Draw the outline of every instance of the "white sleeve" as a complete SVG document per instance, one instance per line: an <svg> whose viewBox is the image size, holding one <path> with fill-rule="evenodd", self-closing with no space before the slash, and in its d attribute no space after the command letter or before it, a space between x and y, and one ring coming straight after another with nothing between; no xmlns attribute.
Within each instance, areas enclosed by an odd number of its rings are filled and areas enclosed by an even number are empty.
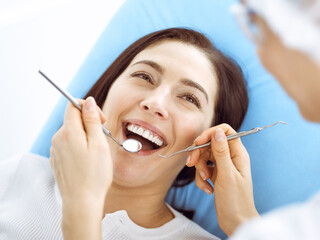
<svg viewBox="0 0 320 240"><path fill-rule="evenodd" d="M320 191L314 198L307 202L302 204L296 204L273 211L265 215L262 215L261 218L256 218L239 227L230 238L232 240L238 240L242 239L249 240L285 239L295 240L306 239L320 239Z"/></svg>
<svg viewBox="0 0 320 240"><path fill-rule="evenodd" d="M19 154L4 160L1 160L0 163L0 199L2 198L3 194L5 194L10 182L13 181L14 176L17 169L20 161L22 158L23 154Z"/></svg>

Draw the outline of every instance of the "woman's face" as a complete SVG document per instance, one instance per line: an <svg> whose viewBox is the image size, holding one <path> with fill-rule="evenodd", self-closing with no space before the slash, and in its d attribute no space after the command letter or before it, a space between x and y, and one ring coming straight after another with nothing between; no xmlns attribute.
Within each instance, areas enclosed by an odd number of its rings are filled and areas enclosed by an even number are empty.
<svg viewBox="0 0 320 240"><path fill-rule="evenodd" d="M111 87L102 110L107 118L105 125L117 140L123 141L128 138L133 138L139 140L143 146L139 153L128 153L113 142L108 139L111 146L114 163L114 182L126 186L144 186L148 184L169 187L165 183L171 184L185 164L186 154L181 154L165 160L157 155L167 155L185 148L193 143L194 139L205 129L209 127L213 119L215 98L217 90L217 82L213 68L204 53L191 45L171 40L172 41L163 41L144 50L135 57L127 68L116 80Z"/></svg>

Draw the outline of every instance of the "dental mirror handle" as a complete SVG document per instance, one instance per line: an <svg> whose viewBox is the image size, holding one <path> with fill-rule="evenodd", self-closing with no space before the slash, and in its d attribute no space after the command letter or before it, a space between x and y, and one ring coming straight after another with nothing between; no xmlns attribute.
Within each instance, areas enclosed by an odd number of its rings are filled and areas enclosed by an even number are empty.
<svg viewBox="0 0 320 240"><path fill-rule="evenodd" d="M82 110L81 107L81 105L67 92L63 90L51 80L40 70L38 72L50 83L63 95L80 111Z"/></svg>
<svg viewBox="0 0 320 240"><path fill-rule="evenodd" d="M82 111L81 105L67 92L63 90L56 84L51 80L40 70L39 69L39 73L50 83L62 94L80 111ZM122 147L122 144L117 141L111 134L109 130L108 131L104 125L101 125L102 127L103 132L110 137L119 145Z"/></svg>

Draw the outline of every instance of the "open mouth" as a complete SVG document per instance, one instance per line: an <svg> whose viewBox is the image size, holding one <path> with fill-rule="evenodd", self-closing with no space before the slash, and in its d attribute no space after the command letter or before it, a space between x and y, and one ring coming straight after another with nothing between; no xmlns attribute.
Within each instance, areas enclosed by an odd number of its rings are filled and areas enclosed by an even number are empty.
<svg viewBox="0 0 320 240"><path fill-rule="evenodd" d="M124 126L124 133L126 137L126 138L130 138L138 140L142 145L142 151L147 151L158 150L162 148L166 145L167 145L166 141L158 134L156 132L136 124L130 123L126 123Z"/></svg>

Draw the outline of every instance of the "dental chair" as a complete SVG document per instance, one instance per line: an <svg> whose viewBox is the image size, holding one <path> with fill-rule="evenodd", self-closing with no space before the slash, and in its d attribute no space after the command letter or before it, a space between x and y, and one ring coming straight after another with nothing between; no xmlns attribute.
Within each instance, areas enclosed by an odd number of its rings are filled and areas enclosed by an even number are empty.
<svg viewBox="0 0 320 240"><path fill-rule="evenodd" d="M238 62L242 69L246 78L250 102L247 115L240 130L248 130L258 126L265 126L280 120L288 123L288 125L278 125L259 133L242 138L243 143L250 153L255 202L257 210L261 214L286 204L305 200L320 188L319 174L320 170L320 125L309 123L302 119L296 106L272 76L264 69L256 55L254 46L243 34L230 10L230 6L237 1L233 0L132 0L127 0L108 24L71 82L67 89L75 98L83 98L86 93L119 54L128 46L137 39L151 32L165 28L174 27L187 27L204 33L210 38L217 48ZM186 210L195 222L210 232L223 239L227 237L219 227L214 206L214 195L210 196L198 189L194 182L182 188L172 188L167 195L167 202L176 208ZM30 151L49 158L50 153L51 139L62 123L67 100L62 96Z"/></svg>

